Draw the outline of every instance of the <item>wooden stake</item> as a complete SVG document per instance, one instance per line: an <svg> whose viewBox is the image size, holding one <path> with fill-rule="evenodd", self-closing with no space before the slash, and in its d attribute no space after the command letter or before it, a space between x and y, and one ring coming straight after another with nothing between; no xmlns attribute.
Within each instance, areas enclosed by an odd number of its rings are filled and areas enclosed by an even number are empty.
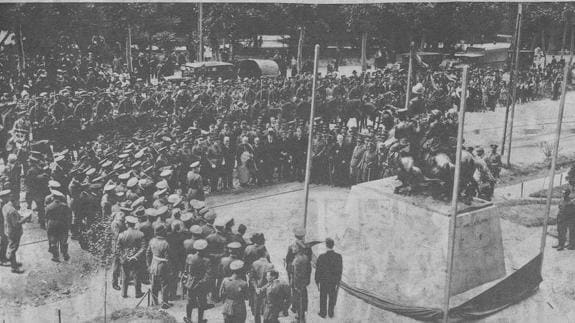
<svg viewBox="0 0 575 323"><path fill-rule="evenodd" d="M457 213L457 205L459 194L459 180L460 176L461 160L463 141L463 133L465 118L465 114L468 77L468 67L466 64L463 68L461 100L458 118L458 130L457 145L455 169L451 206L451 215L449 221L448 249L447 260L447 270L444 294L444 316L443 321L447 323L449 315L449 303L451 295L450 289L453 266L453 261L455 245L455 237Z"/></svg>
<svg viewBox="0 0 575 323"><path fill-rule="evenodd" d="M304 217L303 226L305 230L307 227L307 221L309 198L309 186L311 173L312 153L313 138L314 118L315 111L317 75L319 55L320 48L318 43L315 46L314 64L313 71L312 94L310 117L309 126L308 143L306 161L306 168L304 189L305 193L304 212Z"/></svg>

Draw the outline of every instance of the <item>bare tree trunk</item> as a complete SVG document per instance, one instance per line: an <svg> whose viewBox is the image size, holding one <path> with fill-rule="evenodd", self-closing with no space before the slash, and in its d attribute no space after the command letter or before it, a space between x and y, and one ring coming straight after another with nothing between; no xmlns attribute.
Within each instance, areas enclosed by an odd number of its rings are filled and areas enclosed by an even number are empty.
<svg viewBox="0 0 575 323"><path fill-rule="evenodd" d="M362 72L365 72L367 69L367 55L366 50L367 52L367 38L368 34L367 32L363 32L362 34L361 53L361 62Z"/></svg>
<svg viewBox="0 0 575 323"><path fill-rule="evenodd" d="M203 12L203 6L201 2L198 4L199 8L198 27L198 39L199 37L198 46L198 53L197 51L198 57L198 61L201 62L203 61L203 53L204 49L203 44L203 30L202 26Z"/></svg>

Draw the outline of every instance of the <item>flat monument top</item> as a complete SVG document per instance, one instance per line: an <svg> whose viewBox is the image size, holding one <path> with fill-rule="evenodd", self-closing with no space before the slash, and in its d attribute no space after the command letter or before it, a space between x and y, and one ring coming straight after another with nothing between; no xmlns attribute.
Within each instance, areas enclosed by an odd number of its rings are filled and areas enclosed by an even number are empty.
<svg viewBox="0 0 575 323"><path fill-rule="evenodd" d="M394 193L394 189L402 183L397 180L395 176L377 180L359 184L352 187L355 190L360 190L366 194L366 198L372 199L378 197L399 200L405 203L407 203L448 216L451 214L451 201L438 200L426 194L414 195L408 196ZM478 198L474 198L470 205L458 202L458 214L467 213L491 206L492 203Z"/></svg>

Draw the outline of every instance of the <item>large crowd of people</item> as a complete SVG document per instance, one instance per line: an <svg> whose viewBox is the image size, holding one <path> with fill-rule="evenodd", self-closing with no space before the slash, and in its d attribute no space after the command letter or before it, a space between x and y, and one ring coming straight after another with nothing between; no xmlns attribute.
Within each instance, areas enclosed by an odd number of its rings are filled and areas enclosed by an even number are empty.
<svg viewBox="0 0 575 323"><path fill-rule="evenodd" d="M320 77L317 92L318 117L309 121L312 79L310 75L264 79L211 79L200 76L188 82L151 82L144 58L132 76L119 68L99 63L98 54L80 58L71 54L48 60L32 60L27 71L34 70L23 82L19 76L2 75L0 150L4 163L0 173L2 213L0 261L9 262L14 273L22 272L16 257L23 224L30 219L34 205L41 228L46 228L53 261L69 260L67 242L69 233L85 248L90 248L89 232L98 224L109 223L113 254L113 287L127 297L128 281L135 281L136 297L143 297L141 283L150 283L153 300L166 308L175 297L178 283L182 285L188 298L186 321L191 321L192 308L198 308L198 322L203 322L203 311L222 300L226 322L243 322L247 298L257 322L277 322L278 314L287 313L288 304L301 316L307 309L307 293L311 272L311 244L304 241L305 232L296 231L297 242L289 248L286 264L290 283L280 282L266 251L263 232L245 239L246 226L236 226L232 218L217 216L204 202L206 194L283 181L304 181L309 128L314 125L311 170L311 182L345 187L399 173L408 184L448 169L450 163L424 168L440 154L453 161L461 87L457 71L418 71L414 87L406 93L406 71L391 68L343 77L333 73ZM464 189L474 191L470 194L490 200L502 165L494 144L486 155L483 148L465 144L474 161L474 182ZM471 74L469 100L476 100L476 107L493 110L505 97L506 84L499 70L475 68ZM544 69L536 67L522 73L518 86L520 103L541 97L544 80L558 81L559 62L553 62ZM331 298L338 273L332 272L333 279L322 292ZM333 316L333 305L326 311L325 302L320 316Z"/></svg>

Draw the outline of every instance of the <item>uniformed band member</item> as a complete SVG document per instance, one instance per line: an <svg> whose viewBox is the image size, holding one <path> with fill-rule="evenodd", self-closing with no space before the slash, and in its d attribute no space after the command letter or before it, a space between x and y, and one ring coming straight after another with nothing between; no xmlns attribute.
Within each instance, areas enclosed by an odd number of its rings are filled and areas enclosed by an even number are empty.
<svg viewBox="0 0 575 323"><path fill-rule="evenodd" d="M246 281L241 278L240 270L241 272L244 267L244 262L241 260L236 260L229 264L233 276L224 278L220 291L220 297L223 302L223 306L222 311L225 323L240 323L245 322L247 314L245 302L248 298L248 285Z"/></svg>
<svg viewBox="0 0 575 323"><path fill-rule="evenodd" d="M64 194L57 190L53 190L51 195L52 199L47 205L45 210L46 214L48 240L49 244L49 252L52 253L52 261L59 262L59 255L61 251L64 261L69 261L68 246L68 242L67 242L72 219L72 212L66 203Z"/></svg>

